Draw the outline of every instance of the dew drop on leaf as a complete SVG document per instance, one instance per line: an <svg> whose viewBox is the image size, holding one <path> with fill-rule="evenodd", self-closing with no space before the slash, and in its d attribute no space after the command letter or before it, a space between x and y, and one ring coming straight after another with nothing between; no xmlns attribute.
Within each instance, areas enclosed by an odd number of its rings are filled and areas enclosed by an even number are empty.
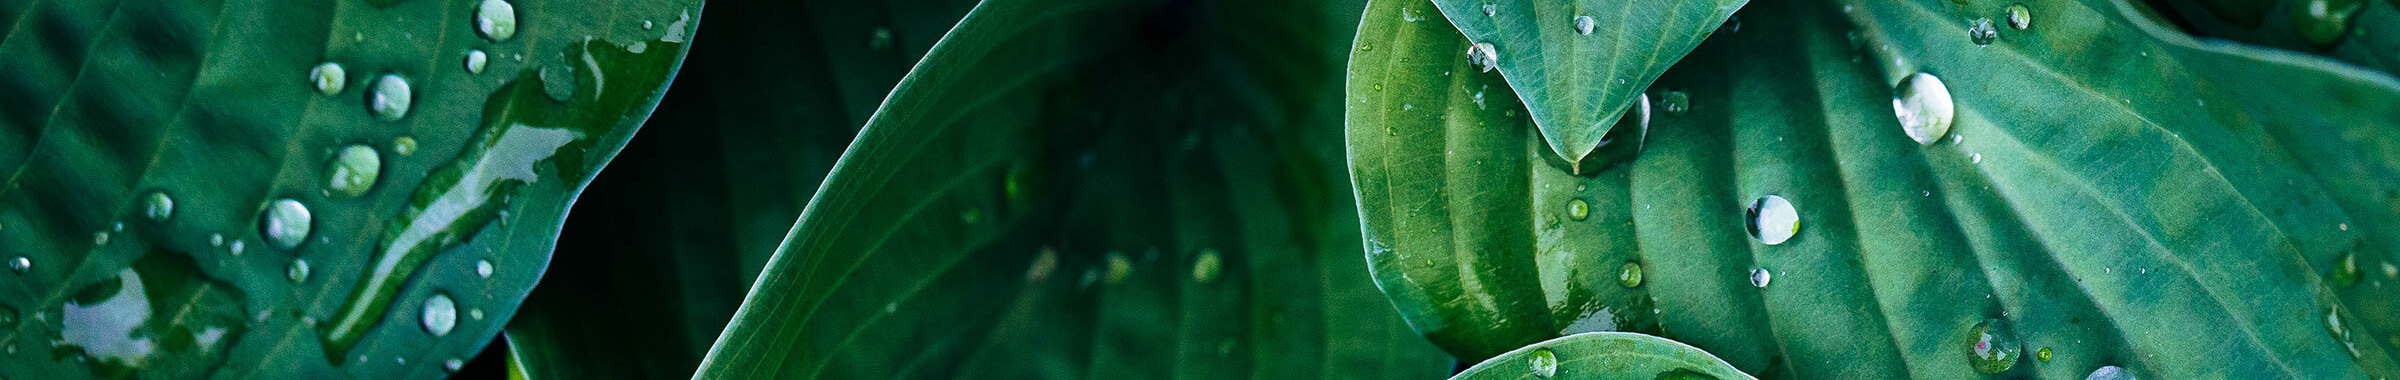
<svg viewBox="0 0 2400 380"><path fill-rule="evenodd" d="M868 48L873 51L889 51L893 46L893 34L890 28L882 26L876 26L869 32Z"/></svg>
<svg viewBox="0 0 2400 380"><path fill-rule="evenodd" d="M1541 378L1549 378L1555 376L1557 371L1558 360L1554 352L1548 348L1538 348L1529 355L1529 361L1528 366L1534 376Z"/></svg>
<svg viewBox="0 0 2400 380"><path fill-rule="evenodd" d="M1796 235L1800 228L1800 221L1795 206L1784 198L1777 195L1766 195L1755 200L1746 210L1748 232L1756 239L1765 245L1779 245Z"/></svg>
<svg viewBox="0 0 2400 380"><path fill-rule="evenodd" d="M1970 22L1970 26L1968 30L1970 41L1979 46L1988 45L1996 41L1999 37L1999 31L1990 18L1978 18Z"/></svg>
<svg viewBox="0 0 2400 380"><path fill-rule="evenodd" d="M2021 349L2013 331L2005 321L1998 319L1987 319L1971 327L1968 336L1970 346L1968 361L1976 371L1987 374L1995 374L2009 370L2016 363Z"/></svg>
<svg viewBox="0 0 2400 380"><path fill-rule="evenodd" d="M1213 249L1203 249L1193 264L1192 276L1195 281L1205 284L1214 282L1221 272L1222 260L1218 252Z"/></svg>
<svg viewBox="0 0 2400 380"><path fill-rule="evenodd" d="M464 363L462 359L452 358L444 361L443 366L444 370L450 373L456 373L462 370Z"/></svg>
<svg viewBox="0 0 2400 380"><path fill-rule="evenodd" d="M295 258L289 265L287 269L287 279L295 283L305 282L309 278L311 270L309 263L303 258Z"/></svg>
<svg viewBox="0 0 2400 380"><path fill-rule="evenodd" d="M330 62L324 62L313 67L308 74L313 87L322 94L331 95L341 92L346 86L347 79L345 70L341 65Z"/></svg>
<svg viewBox="0 0 2400 380"><path fill-rule="evenodd" d="M2042 362L2047 362L2051 361L2053 354L2051 348L2043 347L2036 351L2036 359Z"/></svg>
<svg viewBox="0 0 2400 380"><path fill-rule="evenodd" d="M269 242L279 248L290 249L297 247L306 242L312 226L311 212L299 201L287 198L273 201L262 212L260 223L261 235ZM240 241L232 242L231 251L238 256L241 251Z"/></svg>
<svg viewBox="0 0 2400 380"><path fill-rule="evenodd" d="M2303 0L2295 4L2292 14L2292 23L2297 33L2312 43L2320 46L2331 45L2340 40L2350 27L2352 18L2363 8L2364 0Z"/></svg>
<svg viewBox="0 0 2400 380"><path fill-rule="evenodd" d="M144 208L144 216L155 222L164 222L173 216L175 204L171 196L162 191L152 191L145 197Z"/></svg>
<svg viewBox="0 0 2400 380"><path fill-rule="evenodd" d="M2006 8L2005 13L2005 19L2008 25L2013 29L2024 30L2030 27L2032 20L2032 16L2028 7L2022 3L2015 3Z"/></svg>
<svg viewBox="0 0 2400 380"><path fill-rule="evenodd" d="M1580 221L1587 219L1590 212L1590 207L1588 203L1580 198L1572 199L1567 203L1566 212L1569 218L1573 220Z"/></svg>
<svg viewBox="0 0 2400 380"><path fill-rule="evenodd" d="M479 4L474 21L477 32L484 37L494 42L501 42L512 38L516 31L517 21L513 5L504 0L484 0Z"/></svg>
<svg viewBox="0 0 2400 380"><path fill-rule="evenodd" d="M472 74L479 74L484 71L488 64L488 54L481 50L477 49L470 49L464 56L463 66L466 71Z"/></svg>
<svg viewBox="0 0 2400 380"><path fill-rule="evenodd" d="M1752 268L1749 277L1749 281L1754 287L1763 288L1768 286L1772 280L1772 273L1768 270L1764 268Z"/></svg>
<svg viewBox="0 0 2400 380"><path fill-rule="evenodd" d="M2136 380L2136 377L2127 372L2123 368L2116 366L2104 366L2094 370L2084 380Z"/></svg>
<svg viewBox="0 0 2400 380"><path fill-rule="evenodd" d="M1131 269L1131 265L1130 261L1124 254L1113 251L1109 251L1106 257L1107 269L1104 279L1104 283L1112 285L1121 283L1129 276Z"/></svg>
<svg viewBox="0 0 2400 380"><path fill-rule="evenodd" d="M1932 145L1949 132L1956 112L1952 98L1945 85L1939 78L1927 73L1917 73L1902 80L1894 90L1893 105L1897 119L1905 134L1921 145Z"/></svg>
<svg viewBox="0 0 2400 380"><path fill-rule="evenodd" d="M1689 104L1689 96L1686 92L1679 90L1668 90L1662 94L1661 101L1661 108L1670 116L1679 116L1684 114L1688 110Z"/></svg>
<svg viewBox="0 0 2400 380"><path fill-rule="evenodd" d="M416 140L411 137L405 136L395 138L392 144L392 148L395 153L403 156L412 155L418 146Z"/></svg>
<svg viewBox="0 0 2400 380"><path fill-rule="evenodd" d="M1621 267L1619 279L1621 287L1632 288L1640 286L1644 280L1643 268L1639 262L1627 262Z"/></svg>
<svg viewBox="0 0 2400 380"><path fill-rule="evenodd" d="M406 116L410 109L413 98L412 90L406 79L396 74L385 74L378 77L372 86L367 100L369 109L379 120L388 121L396 121Z"/></svg>
<svg viewBox="0 0 2400 380"><path fill-rule="evenodd" d="M475 273L481 278L489 278L494 271L494 265L487 259L483 260L478 260L476 264Z"/></svg>
<svg viewBox="0 0 2400 380"><path fill-rule="evenodd" d="M1497 6L1494 4L1487 3L1480 6L1485 16L1490 17L1496 16L1497 12Z"/></svg>
<svg viewBox="0 0 2400 380"><path fill-rule="evenodd" d="M1578 33L1582 35L1589 35L1596 29L1596 20L1590 16L1580 15L1575 17L1573 26Z"/></svg>
<svg viewBox="0 0 2400 380"><path fill-rule="evenodd" d="M346 199L358 197L372 188L379 179L381 165L379 152L370 146L353 144L346 146L338 150L326 169L327 177L325 185L327 195L335 199Z"/></svg>
<svg viewBox="0 0 2400 380"><path fill-rule="evenodd" d="M16 256L8 261L8 267L13 271L20 273L26 272L31 269L33 264L29 257L23 256Z"/></svg>
<svg viewBox="0 0 2400 380"><path fill-rule="evenodd" d="M2330 277L2332 285L2345 288L2356 285L2362 279L2362 272L2357 263L2357 256L2355 252L2346 253L2339 258Z"/></svg>
<svg viewBox="0 0 2400 380"><path fill-rule="evenodd" d="M420 320L423 328L430 334L437 337L443 336L451 332L456 325L458 315L455 302L445 293L437 292L427 298L423 303Z"/></svg>
<svg viewBox="0 0 2400 380"><path fill-rule="evenodd" d="M1496 46L1488 42L1481 42L1471 45L1467 53L1473 66L1477 67L1480 72L1490 72L1496 69L1498 59Z"/></svg>

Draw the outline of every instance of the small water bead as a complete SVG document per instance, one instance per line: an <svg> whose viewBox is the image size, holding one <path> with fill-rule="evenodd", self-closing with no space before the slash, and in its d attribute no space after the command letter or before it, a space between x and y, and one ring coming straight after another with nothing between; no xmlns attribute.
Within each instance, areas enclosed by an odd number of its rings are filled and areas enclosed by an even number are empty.
<svg viewBox="0 0 2400 380"><path fill-rule="evenodd" d="M1104 279L1104 283L1113 285L1120 283L1130 275L1131 267L1130 261L1126 256L1119 252L1111 251L1106 256L1107 270Z"/></svg>
<svg viewBox="0 0 2400 380"><path fill-rule="evenodd" d="M484 0L478 7L474 22L477 32L486 38L494 42L501 42L512 38L516 31L517 21L513 5L504 0Z"/></svg>
<svg viewBox="0 0 2400 380"><path fill-rule="evenodd" d="M1997 28L1989 18L1979 18L1971 21L1968 31L1970 41L1977 45L1981 46L1988 45L1996 41L1999 37L1999 33Z"/></svg>
<svg viewBox="0 0 2400 380"><path fill-rule="evenodd" d="M2353 18L2363 7L2365 0L2302 0L2294 7L2291 20L2296 32L2313 44L2322 46L2337 43L2343 34L2348 31Z"/></svg>
<svg viewBox="0 0 2400 380"><path fill-rule="evenodd" d="M387 121L396 121L406 116L410 110L413 97L411 88L406 79L396 74L385 74L378 77L373 84L368 99L369 110L380 120Z"/></svg>
<svg viewBox="0 0 2400 380"><path fill-rule="evenodd" d="M1549 378L1555 376L1557 371L1558 360L1555 353L1550 348L1538 348L1529 355L1529 361L1528 366L1534 376L1541 378Z"/></svg>
<svg viewBox="0 0 2400 380"><path fill-rule="evenodd" d="M483 260L478 260L476 264L475 273L481 278L488 278L494 273L494 265L487 259Z"/></svg>
<svg viewBox="0 0 2400 380"><path fill-rule="evenodd" d="M644 30L648 30L653 29L654 23L650 20L643 20L640 27Z"/></svg>
<svg viewBox="0 0 2400 380"><path fill-rule="evenodd" d="M297 200L286 198L270 202L262 214L260 221L261 235L270 243L281 249L293 249L304 243L309 236L313 221L310 211ZM241 248L240 242L236 241L231 248L238 255Z"/></svg>
<svg viewBox="0 0 2400 380"><path fill-rule="evenodd" d="M2011 369L2018 359L2020 348L2013 331L2005 321L1998 319L1987 319L1971 327L1968 337L1971 343L1968 359L1970 364L1976 371L1987 374L2000 373Z"/></svg>
<svg viewBox="0 0 2400 380"><path fill-rule="evenodd" d="M1637 262L1627 262L1621 267L1619 279L1621 286L1628 288L1634 288L1640 286L1644 280L1644 275L1642 266Z"/></svg>
<svg viewBox="0 0 2400 380"><path fill-rule="evenodd" d="M2051 361L2053 354L2051 348L2043 347L2036 351L2036 359L2042 362L2047 362Z"/></svg>
<svg viewBox="0 0 2400 380"><path fill-rule="evenodd" d="M287 279L295 283L305 282L309 278L311 271L310 265L307 260L300 258L295 258L289 265L287 269Z"/></svg>
<svg viewBox="0 0 2400 380"><path fill-rule="evenodd" d="M1796 235L1801 227L1796 207L1786 199L1777 195L1766 195L1755 200L1746 210L1748 232L1756 239L1765 245L1780 245Z"/></svg>
<svg viewBox="0 0 2400 380"><path fill-rule="evenodd" d="M2023 30L2028 29L2032 21L2032 16L2028 7L2022 3L2017 3L2009 6L2005 9L2005 19L2007 23L2012 29Z"/></svg>
<svg viewBox="0 0 2400 380"><path fill-rule="evenodd" d="M1498 60L1496 46L1488 42L1479 42L1470 46L1468 53L1471 65L1475 66L1481 72L1490 72L1496 69Z"/></svg>
<svg viewBox="0 0 2400 380"><path fill-rule="evenodd" d="M171 196L161 191L152 191L145 197L144 210L144 215L151 220L155 222L164 222L173 216L175 203Z"/></svg>
<svg viewBox="0 0 2400 380"><path fill-rule="evenodd" d="M1220 273L1223 264L1222 259L1217 251L1213 249L1203 249L1193 265L1192 276L1198 283L1211 283L1216 280Z"/></svg>
<svg viewBox="0 0 2400 380"><path fill-rule="evenodd" d="M488 54L481 50L477 49L471 49L465 54L463 65L465 70L472 74L479 74L484 71L488 64Z"/></svg>
<svg viewBox="0 0 2400 380"><path fill-rule="evenodd" d="M411 137L404 136L395 138L392 144L393 152L399 155L405 156L413 154L417 147L417 141Z"/></svg>
<svg viewBox="0 0 2400 380"><path fill-rule="evenodd" d="M358 197L372 188L379 179L381 163L379 153L371 146L354 144L343 147L337 153L326 169L328 175L325 186L328 196L335 199L346 199Z"/></svg>
<svg viewBox="0 0 2400 380"><path fill-rule="evenodd" d="M2388 278L2400 278L2400 265L2395 265L2394 263L2387 261L2382 264L2382 273Z"/></svg>
<svg viewBox="0 0 2400 380"><path fill-rule="evenodd" d="M894 37L890 28L881 26L877 26L870 31L868 43L869 49L873 51L888 51L893 47Z"/></svg>
<svg viewBox="0 0 2400 380"><path fill-rule="evenodd" d="M18 256L8 260L8 267L13 271L20 273L30 270L33 264L29 257L23 256Z"/></svg>
<svg viewBox="0 0 2400 380"><path fill-rule="evenodd" d="M105 246L111 241L112 237L111 233L107 231L94 232L93 239L93 244L96 246Z"/></svg>
<svg viewBox="0 0 2400 380"><path fill-rule="evenodd" d="M1764 268L1752 268L1749 277L1749 281L1754 287L1763 288L1768 286L1772 280L1772 273L1768 270Z"/></svg>
<svg viewBox="0 0 2400 380"><path fill-rule="evenodd" d="M450 373L456 373L462 370L464 363L462 359L452 358L453 359L448 359L443 362L443 366L444 370Z"/></svg>
<svg viewBox="0 0 2400 380"><path fill-rule="evenodd" d="M1492 17L1496 16L1497 10L1497 5L1486 3L1488 4L1483 4L1481 8L1484 14L1488 17Z"/></svg>
<svg viewBox="0 0 2400 380"><path fill-rule="evenodd" d="M230 255L239 256L243 254L245 250L243 241L236 240L228 243L227 248Z"/></svg>
<svg viewBox="0 0 2400 380"><path fill-rule="evenodd" d="M1596 21L1590 16L1579 15L1574 18L1574 28L1579 34L1588 35L1592 33L1596 27Z"/></svg>
<svg viewBox="0 0 2400 380"><path fill-rule="evenodd" d="M319 92L326 95L333 95L342 91L346 86L347 79L345 70L340 64L329 62L324 62L313 67L308 74L313 87Z"/></svg>
<svg viewBox="0 0 2400 380"><path fill-rule="evenodd" d="M1661 103L1663 109L1669 116L1679 116L1684 114L1688 109L1689 105L1689 95L1683 91L1679 90L1669 90L1662 94Z"/></svg>
<svg viewBox="0 0 2400 380"><path fill-rule="evenodd" d="M443 336L452 331L457 322L457 312L456 305L446 293L435 292L424 301L421 314L421 325L430 334L437 337Z"/></svg>
<svg viewBox="0 0 2400 380"><path fill-rule="evenodd" d="M1956 112L1951 95L1942 81L1931 74L1919 72L1904 79L1896 86L1892 102L1897 119L1905 134L1921 145L1932 145L1949 133Z"/></svg>
<svg viewBox="0 0 2400 380"><path fill-rule="evenodd" d="M1580 221L1587 219L1590 213L1590 207L1588 203L1580 198L1570 200L1567 204L1566 211L1569 218L1573 220Z"/></svg>
<svg viewBox="0 0 2400 380"><path fill-rule="evenodd" d="M2358 283L2362 277L2362 272L2357 264L2356 253L2352 252L2343 255L2337 262L2330 279L2333 285L2337 287L2349 287Z"/></svg>
<svg viewBox="0 0 2400 380"><path fill-rule="evenodd" d="M2094 370L2084 380L2137 380L2137 378L2122 368L2117 366L2104 366Z"/></svg>
<svg viewBox="0 0 2400 380"><path fill-rule="evenodd" d="M212 233L209 238L210 245L213 247L219 246L223 246L225 242L224 237L221 233Z"/></svg>

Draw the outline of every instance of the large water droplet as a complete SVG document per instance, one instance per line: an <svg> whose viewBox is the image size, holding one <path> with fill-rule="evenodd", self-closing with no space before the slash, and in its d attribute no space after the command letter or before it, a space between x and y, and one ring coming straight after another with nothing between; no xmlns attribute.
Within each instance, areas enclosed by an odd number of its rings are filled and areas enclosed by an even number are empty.
<svg viewBox="0 0 2400 380"><path fill-rule="evenodd" d="M1538 348L1529 355L1529 361L1528 366L1533 375L1539 378L1549 378L1555 376L1557 371L1558 360L1555 353L1550 348Z"/></svg>
<svg viewBox="0 0 2400 380"><path fill-rule="evenodd" d="M2137 378L2122 368L2117 366L2104 366L2096 369L2087 376L2084 380L2135 380Z"/></svg>
<svg viewBox="0 0 2400 380"><path fill-rule="evenodd" d="M1772 272L1764 268L1752 268L1749 274L1749 281L1754 287L1763 288L1770 285L1773 277Z"/></svg>
<svg viewBox="0 0 2400 380"><path fill-rule="evenodd" d="M2005 9L2005 17L2007 24L2013 29L2022 30L2030 28L2032 20L2032 16L2028 7L2022 3L2017 3L2009 6Z"/></svg>
<svg viewBox="0 0 2400 380"><path fill-rule="evenodd" d="M1496 46L1488 42L1479 42L1470 46L1468 53L1471 65L1475 67L1481 72L1490 72L1496 69L1498 59Z"/></svg>
<svg viewBox="0 0 2400 380"><path fill-rule="evenodd" d="M1990 18L1978 18L1971 21L1968 33L1970 37L1970 41L1979 46L1988 45L1996 41L1999 37L1999 31Z"/></svg>
<svg viewBox="0 0 2400 380"><path fill-rule="evenodd" d="M1221 271L1222 264L1220 254L1215 249L1203 249L1193 265L1192 276L1198 283L1211 283L1216 280Z"/></svg>
<svg viewBox="0 0 2400 380"><path fill-rule="evenodd" d="M313 220L310 211L299 201L287 198L271 201L262 213L260 220L261 235L269 242L279 248L286 249L293 249L305 243L310 234ZM233 243L237 256L240 249L238 241Z"/></svg>
<svg viewBox="0 0 2400 380"><path fill-rule="evenodd" d="M2332 284L2336 287L2349 287L2358 283L2362 277L2362 272L2357 263L2356 252L2346 253L2338 260L2330 277Z"/></svg>
<svg viewBox="0 0 2400 380"><path fill-rule="evenodd" d="M1578 33L1584 35L1590 35L1596 28L1596 20L1590 16L1579 15L1575 17L1573 26Z"/></svg>
<svg viewBox="0 0 2400 380"><path fill-rule="evenodd" d="M313 87L322 94L333 95L342 91L346 86L347 79L345 70L341 65L331 62L324 62L313 67L308 74Z"/></svg>
<svg viewBox="0 0 2400 380"><path fill-rule="evenodd" d="M1662 94L1661 101L1661 107L1669 116L1679 116L1683 114L1688 110L1689 105L1689 95L1683 91L1679 90L1668 90Z"/></svg>
<svg viewBox="0 0 2400 380"><path fill-rule="evenodd" d="M155 222L164 222L173 216L175 204L171 196L162 191L152 191L145 197L144 208L144 216Z"/></svg>
<svg viewBox="0 0 2400 380"><path fill-rule="evenodd" d="M1893 103L1897 119L1907 135L1913 140L1923 145L1932 145L1949 133L1955 113L1952 97L1940 79L1928 73L1917 73L1902 80L1895 88Z"/></svg>
<svg viewBox="0 0 2400 380"><path fill-rule="evenodd" d="M1644 280L1643 267L1637 262L1627 262L1621 267L1619 279L1621 287L1632 288L1640 286Z"/></svg>
<svg viewBox="0 0 2400 380"><path fill-rule="evenodd" d="M1784 198L1777 195L1766 195L1755 200L1746 210L1748 232L1756 239L1765 245L1779 245L1796 235L1800 228L1800 221L1795 206Z"/></svg>
<svg viewBox="0 0 2400 380"><path fill-rule="evenodd" d="M2292 13L2292 22L2296 31L2310 42L2320 46L2333 44L2341 39L2342 35L2348 31L2353 18L2366 2L2362 0L2303 0L2296 4Z"/></svg>
<svg viewBox="0 0 2400 380"><path fill-rule="evenodd" d="M513 5L504 0L484 0L478 7L474 22L477 32L491 41L499 42L511 39L516 31L517 21Z"/></svg>
<svg viewBox="0 0 2400 380"><path fill-rule="evenodd" d="M430 334L437 337L443 336L451 332L456 325L458 315L455 302L445 293L435 292L424 301L421 314L421 323L424 329Z"/></svg>
<svg viewBox="0 0 2400 380"><path fill-rule="evenodd" d="M412 90L406 79L396 74L385 74L378 77L373 84L367 101L369 109L379 120L388 121L396 121L406 116L410 109L413 98Z"/></svg>
<svg viewBox="0 0 2400 380"><path fill-rule="evenodd" d="M1968 336L1970 340L1969 363L1976 371L1987 374L2001 373L2013 367L2017 360L2021 349L2013 331L2005 321L1998 319L1987 319L1971 327Z"/></svg>
<svg viewBox="0 0 2400 380"><path fill-rule="evenodd" d="M379 179L381 163L379 153L372 147L365 145L349 145L338 150L334 158L328 164L326 185L327 195L335 199L347 199L359 196L371 189Z"/></svg>
<svg viewBox="0 0 2400 380"><path fill-rule="evenodd" d="M482 50L476 49L471 49L465 55L463 59L463 66L466 71L472 74L478 74L484 71L488 64L488 54Z"/></svg>
<svg viewBox="0 0 2400 380"><path fill-rule="evenodd" d="M1569 218L1573 220L1580 221L1587 219L1590 212L1590 205L1585 201L1579 198L1574 198L1567 203L1566 212Z"/></svg>
<svg viewBox="0 0 2400 380"><path fill-rule="evenodd" d="M33 264L29 257L23 256L16 256L8 261L8 267L13 271L20 273L22 273L30 270Z"/></svg>
<svg viewBox="0 0 2400 380"><path fill-rule="evenodd" d="M59 331L51 349L52 353L79 361L98 378L122 378L137 374L166 378L202 378L198 368L209 368L242 333L242 297L238 289L203 277L189 256L169 253L148 254L118 272L77 289L61 308Z"/></svg>
<svg viewBox="0 0 2400 380"><path fill-rule="evenodd" d="M295 283L300 283L304 282L309 278L311 271L308 261L303 258L295 258L289 265L287 269L287 279Z"/></svg>

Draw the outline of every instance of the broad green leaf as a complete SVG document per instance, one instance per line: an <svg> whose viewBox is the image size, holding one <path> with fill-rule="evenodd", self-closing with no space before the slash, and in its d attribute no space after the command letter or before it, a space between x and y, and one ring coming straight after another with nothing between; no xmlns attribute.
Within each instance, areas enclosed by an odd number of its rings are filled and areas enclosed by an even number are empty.
<svg viewBox="0 0 2400 380"><path fill-rule="evenodd" d="M1541 342L1514 350L1478 364L1452 377L1456 380L1515 379L1543 379L1556 378L1579 379L1690 380L1719 379L1751 379L1751 377L1703 351L1688 345L1649 335L1619 332L1593 332L1572 335Z"/></svg>
<svg viewBox="0 0 2400 380"><path fill-rule="evenodd" d="M419 0L394 2L52 1L0 5L0 84L0 169L0 257L19 264L0 277L0 345L0 366L11 378L230 378L437 378L484 347L543 272L567 204L647 117L682 58L700 7L699 1L618 1L591 3Z"/></svg>
<svg viewBox="0 0 2400 380"><path fill-rule="evenodd" d="M1728 18L1748 0L1601 1L1597 0L1438 0L1439 12L1475 43L1441 52L1417 52L1420 56L1459 55L1475 56L1484 52L1496 60L1496 69L1516 89L1550 150L1580 170L1593 150L1606 143L1613 126L1626 115L1636 96L1722 24L1737 29L1740 23L1725 24ZM1414 7L1399 11L1406 22L1439 21L1430 8ZM1488 67L1476 65L1460 71L1491 71Z"/></svg>
<svg viewBox="0 0 2400 380"><path fill-rule="evenodd" d="M1458 122L1485 114L1360 120L1361 108L1396 115L1387 97L1370 96L1351 113L1352 156L1369 243L1377 278L1415 326L1476 326L1468 320L1553 321L1573 310L1654 307L1660 336L1693 345L1761 378L1949 378L1986 376L2077 380L2108 367L2148 378L2357 378L2394 375L2394 291L2381 263L2392 262L2388 184L2390 136L2400 89L2389 76L2295 54L2195 40L2150 23L2133 5L2100 0L2027 4L2036 23L1981 45L1970 32L1978 16L1999 14L2013 2L1932 0L1819 6L1754 3L1741 31L1715 36L1658 81L1651 94L1660 111L1638 157L1625 166L1562 182L1559 165L1531 166L1508 175L1446 169L1523 151L1494 141L1480 152L1447 136L1493 135ZM1895 87L1920 73L1939 78L1956 112L1946 132L1917 142L1895 116ZM1576 302L1577 273L1619 273L1622 260L1541 260L1591 248L1633 252L1644 271L1637 287L1652 304ZM1483 331L1426 331L1485 340L1544 339L1558 332L1488 323ZM1770 195L1788 201L1792 223L1753 219L1745 208ZM1555 226L1544 216L1580 198L1590 205L1586 220ZM1580 231L1594 220L1625 225L1633 239ZM1523 211L1490 210L1495 201L1528 193ZM1600 245L1546 246L1545 239L1595 239ZM1368 177L1404 179L1377 195ZM1458 93L1446 80L1414 86ZM1361 138L1389 132L1416 140Z"/></svg>
<svg viewBox="0 0 2400 380"><path fill-rule="evenodd" d="M577 254L559 256L508 327L511 350L532 379L667 378L690 376L798 215L805 202L869 114L903 73L974 4L955 0L839 1L740 0L709 3L707 41L695 47L687 66L644 130L578 200L578 207L563 229L558 250Z"/></svg>
<svg viewBox="0 0 2400 380"><path fill-rule="evenodd" d="M2400 2L2371 0L2179 0L2160 2L2178 17L2176 25L2187 25L2197 34L2263 46L2317 54L2388 73L2400 73Z"/></svg>
<svg viewBox="0 0 2400 380"><path fill-rule="evenodd" d="M1360 3L1298 5L1264 1L1159 2L1079 0L1075 1L993 1L981 3L900 82L829 175L704 363L699 378L1228 378L1434 378L1451 363L1405 329L1364 274L1348 203L1340 200L1336 68Z"/></svg>

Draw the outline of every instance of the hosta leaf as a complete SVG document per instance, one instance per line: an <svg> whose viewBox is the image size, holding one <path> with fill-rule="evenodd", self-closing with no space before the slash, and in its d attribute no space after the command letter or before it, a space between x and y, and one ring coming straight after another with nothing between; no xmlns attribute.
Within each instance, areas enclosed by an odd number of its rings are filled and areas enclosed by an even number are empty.
<svg viewBox="0 0 2400 380"><path fill-rule="evenodd" d="M1450 362L1400 326L1352 254L1355 223L1340 196L1333 73L1359 3L1179 2L1081 0L1068 2L996 1L981 3L897 86L826 180L703 365L700 378L1170 378L1356 378L1439 377Z"/></svg>
<svg viewBox="0 0 2400 380"><path fill-rule="evenodd" d="M1625 115L1637 94L1722 24L1748 0L1603 1L1595 0L1438 0L1439 12L1475 43L1442 52L1418 52L1425 56L1479 54L1467 47L1489 47L1499 72L1516 89L1552 152L1579 167L1589 154L1606 141L1611 128ZM1431 10L1418 7L1399 11L1408 23L1432 20ZM1463 71L1484 70L1480 66Z"/></svg>
<svg viewBox="0 0 2400 380"><path fill-rule="evenodd" d="M2185 25L2200 35L2271 47L2317 54L2388 73L2400 73L2400 2L2372 0L2178 0L2159 2L2170 9L2161 10L2178 15L2176 25Z"/></svg>
<svg viewBox="0 0 2400 380"><path fill-rule="evenodd" d="M1471 367L1451 379L1458 380L1571 378L1575 379L1697 380L1708 379L1751 379L1751 377L1709 354L1691 346L1654 336L1620 332L1593 332L1572 335L1541 342L1511 351Z"/></svg>
<svg viewBox="0 0 2400 380"><path fill-rule="evenodd" d="M650 125L594 182L563 229L558 250L577 254L559 256L508 327L509 346L530 379L667 378L690 376L798 215L802 206L863 122L903 73L975 3L955 0L825 1L737 0L708 3L708 42L698 45Z"/></svg>
<svg viewBox="0 0 2400 380"><path fill-rule="evenodd" d="M623 1L580 3L421 0L396 2L52 1L0 6L9 31L0 40L0 165L9 173L0 194L0 257L21 264L1 276L0 347L19 354L0 356L0 366L12 377L436 378L483 347L541 275L568 202L646 117L679 62L696 22L699 1Z"/></svg>
<svg viewBox="0 0 2400 380"><path fill-rule="evenodd" d="M2106 1L2028 3L2035 25L1977 44L1975 19L2003 15L2010 2L1932 0L1817 7L1777 3L1752 4L1741 31L1717 36L1660 79L1651 94L1661 110L1637 159L1589 177L1564 177L1559 165L1489 166L1521 175L1447 170L1523 150L1477 151L1454 136L1498 135L1457 121L1491 116L1452 114L1362 120L1360 109L1403 114L1407 104L1371 94L1351 112L1352 159L1377 277L1410 319L1455 354L1462 348L1439 337L1523 341L1555 336L1575 310L1655 308L1658 335L1696 346L1762 378L1954 378L1993 372L2006 377L2079 379L2104 369L2153 378L2353 378L2394 375L2392 292L2380 263L2391 262L2387 185L2375 180L2396 165L2382 154L2391 138L2368 131L2392 127L2400 87L2388 76L2289 53L2194 40L2150 23L2133 5ZM1624 261L1579 259L1592 250L1631 252L1643 269L1636 303L1576 298L1581 276L1618 272ZM1896 117L1895 103L1954 105L1951 125L1919 142ZM1949 101L1936 102L1892 89L1937 78ZM1551 219L1578 199L1589 205L1585 221ZM1632 240L1589 231L1593 220L1631 230ZM1368 178L1405 179L1378 195ZM1600 245L1544 245L1550 239L1594 239ZM1490 210L1529 193L1519 211ZM1441 80L1425 87L1456 93L1465 90ZM1448 331L1426 326L1475 326L1474 321L1510 321Z"/></svg>

